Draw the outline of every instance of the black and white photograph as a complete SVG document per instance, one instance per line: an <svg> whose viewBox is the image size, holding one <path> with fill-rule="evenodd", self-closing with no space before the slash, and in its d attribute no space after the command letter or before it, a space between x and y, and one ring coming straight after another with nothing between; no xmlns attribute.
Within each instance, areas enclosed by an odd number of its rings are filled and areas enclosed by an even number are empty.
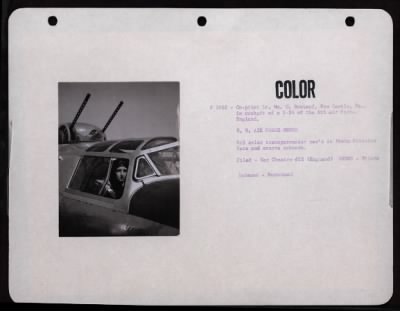
<svg viewBox="0 0 400 311"><path fill-rule="evenodd" d="M59 236L175 236L179 234L179 163L179 82L60 82L58 86L59 114L58 141L59 147Z"/></svg>

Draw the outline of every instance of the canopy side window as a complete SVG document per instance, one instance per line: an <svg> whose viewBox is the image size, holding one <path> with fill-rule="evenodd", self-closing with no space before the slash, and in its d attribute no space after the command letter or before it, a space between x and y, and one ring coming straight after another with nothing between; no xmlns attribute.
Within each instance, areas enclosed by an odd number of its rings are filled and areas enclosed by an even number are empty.
<svg viewBox="0 0 400 311"><path fill-rule="evenodd" d="M94 194L98 195L102 187L104 182L107 178L108 173L109 169L110 158L98 157L85 156L81 160L78 167L69 185L69 188L83 192Z"/></svg>
<svg viewBox="0 0 400 311"><path fill-rule="evenodd" d="M136 167L135 171L134 176L136 179L139 179L155 175L156 174L155 172L144 156L140 156L142 157L137 158L136 163Z"/></svg>
<svg viewBox="0 0 400 311"><path fill-rule="evenodd" d="M176 147L170 148L154 152L148 154L151 160L162 175L179 175L180 162L179 151L179 146Z"/></svg>
<svg viewBox="0 0 400 311"><path fill-rule="evenodd" d="M126 177L129 166L129 160L125 159L104 157L85 156L81 160L77 169L70 183L69 188L83 192L115 199L119 199L122 195L124 191Z"/></svg>

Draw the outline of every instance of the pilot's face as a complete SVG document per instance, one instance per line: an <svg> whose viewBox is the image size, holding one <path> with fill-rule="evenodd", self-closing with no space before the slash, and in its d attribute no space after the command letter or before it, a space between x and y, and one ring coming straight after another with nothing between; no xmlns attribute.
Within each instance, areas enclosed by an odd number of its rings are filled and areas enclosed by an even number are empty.
<svg viewBox="0 0 400 311"><path fill-rule="evenodd" d="M125 181L127 173L127 168L124 166L119 166L116 170L116 177L118 181L122 183L123 182Z"/></svg>

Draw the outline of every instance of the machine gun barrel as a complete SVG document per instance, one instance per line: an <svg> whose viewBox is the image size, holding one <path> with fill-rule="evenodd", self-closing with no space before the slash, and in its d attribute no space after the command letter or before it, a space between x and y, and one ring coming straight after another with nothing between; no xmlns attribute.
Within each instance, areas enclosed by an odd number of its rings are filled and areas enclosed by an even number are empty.
<svg viewBox="0 0 400 311"><path fill-rule="evenodd" d="M113 120L118 112L121 108L124 103L125 102L121 101L120 102L112 114L103 128L102 130L103 134L109 126L110 124Z"/></svg>
<svg viewBox="0 0 400 311"><path fill-rule="evenodd" d="M80 107L72 122L70 126L71 132L74 127L80 116L88 101L91 95L92 94L88 93L85 98Z"/></svg>

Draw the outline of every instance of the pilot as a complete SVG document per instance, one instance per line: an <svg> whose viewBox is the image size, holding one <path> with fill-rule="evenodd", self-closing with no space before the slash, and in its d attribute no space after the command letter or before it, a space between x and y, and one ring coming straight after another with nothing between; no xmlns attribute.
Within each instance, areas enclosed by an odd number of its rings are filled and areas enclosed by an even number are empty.
<svg viewBox="0 0 400 311"><path fill-rule="evenodd" d="M116 161L115 160L110 178L105 187L105 195L106 197L110 197L115 199L119 199L122 196L125 184L128 168L128 160L124 159L120 159Z"/></svg>

